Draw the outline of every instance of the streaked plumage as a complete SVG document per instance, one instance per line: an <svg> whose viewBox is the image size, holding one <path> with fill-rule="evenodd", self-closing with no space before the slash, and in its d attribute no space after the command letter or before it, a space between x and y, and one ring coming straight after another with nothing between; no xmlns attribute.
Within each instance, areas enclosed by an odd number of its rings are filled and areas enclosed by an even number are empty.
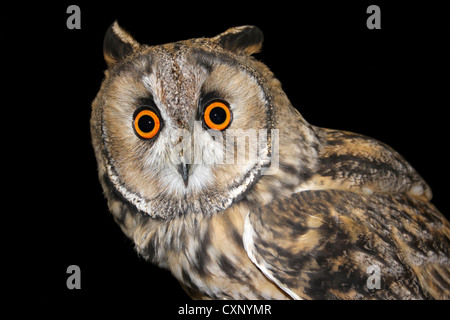
<svg viewBox="0 0 450 320"><path fill-rule="evenodd" d="M106 33L104 48L108 68L104 82L93 104L91 131L101 181L110 210L125 234L135 243L137 252L160 267L169 269L193 298L216 299L409 299L450 299L449 223L431 203L431 190L411 166L393 149L373 139L353 133L319 128L308 124L290 103L277 80L266 66L250 55L260 50L263 38L260 30L250 26L233 28L213 38L200 38L156 46L140 45L115 22ZM255 148L261 156L241 164L217 164L229 147L216 136L236 129L267 130L267 141L259 139L257 145L247 143L246 148ZM206 103L219 99L229 106L232 117L227 128L211 133L201 122ZM155 137L147 140L138 137L132 125L135 113L143 106L150 106L161 119L161 128ZM381 269L381 289L368 289L367 268L375 264ZM179 132L191 133L192 140Z"/></svg>

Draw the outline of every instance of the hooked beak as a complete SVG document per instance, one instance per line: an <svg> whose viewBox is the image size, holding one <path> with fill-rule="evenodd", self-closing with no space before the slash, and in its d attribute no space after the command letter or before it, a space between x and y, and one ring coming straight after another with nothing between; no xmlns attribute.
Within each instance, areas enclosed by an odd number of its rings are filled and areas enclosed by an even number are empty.
<svg viewBox="0 0 450 320"><path fill-rule="evenodd" d="M179 161L180 161L177 167L177 171L181 176L183 180L185 186L187 189L188 184L190 169L189 158L185 153L185 147L187 146L182 145L182 147L179 151ZM183 141L183 137L179 137L181 138L178 141L179 144Z"/></svg>
<svg viewBox="0 0 450 320"><path fill-rule="evenodd" d="M187 188L188 184L189 174L190 164L183 163L179 164L177 169L181 176L182 176L183 180L184 183Z"/></svg>

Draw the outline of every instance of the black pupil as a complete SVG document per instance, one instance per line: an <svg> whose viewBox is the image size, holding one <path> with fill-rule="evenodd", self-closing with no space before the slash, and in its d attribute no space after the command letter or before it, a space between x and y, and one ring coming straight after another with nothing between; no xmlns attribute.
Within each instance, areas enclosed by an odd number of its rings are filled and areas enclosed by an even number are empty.
<svg viewBox="0 0 450 320"><path fill-rule="evenodd" d="M140 117L138 121L138 126L141 131L146 133L150 132L154 129L155 125L155 123L152 117L148 115L143 115L145 116Z"/></svg>
<svg viewBox="0 0 450 320"><path fill-rule="evenodd" d="M218 125L224 123L226 119L226 112L223 108L219 107L214 107L211 111L209 117L210 115L210 119L213 123Z"/></svg>

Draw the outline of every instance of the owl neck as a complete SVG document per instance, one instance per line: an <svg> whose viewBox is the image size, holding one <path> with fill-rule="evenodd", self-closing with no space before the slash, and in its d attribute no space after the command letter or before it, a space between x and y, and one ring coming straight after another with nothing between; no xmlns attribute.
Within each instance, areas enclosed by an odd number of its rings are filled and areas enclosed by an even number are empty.
<svg viewBox="0 0 450 320"><path fill-rule="evenodd" d="M250 203L252 207L264 206L276 198L285 197L290 196L301 185L309 180L317 171L319 163L319 153L322 146L321 140L317 132L317 128L308 124L294 108L290 106L287 111L278 117L277 121L279 125L277 143L274 143L273 151L275 155L271 163L271 167L262 175L258 181L248 192L245 199Z"/></svg>
<svg viewBox="0 0 450 320"><path fill-rule="evenodd" d="M251 261L248 257L243 245L242 235L245 217L250 210L249 203L245 200L219 214L204 216L191 214L168 221L157 221L152 220L142 221L141 225L135 229L133 236L139 254L156 265L170 270L183 286L187 293L194 298L231 299L267 299L271 298L282 299L289 298L280 289L267 279Z"/></svg>

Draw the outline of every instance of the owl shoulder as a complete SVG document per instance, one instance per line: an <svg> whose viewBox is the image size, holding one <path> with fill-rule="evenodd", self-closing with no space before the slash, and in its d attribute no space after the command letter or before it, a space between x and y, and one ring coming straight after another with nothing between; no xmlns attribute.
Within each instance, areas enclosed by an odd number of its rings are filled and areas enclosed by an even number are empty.
<svg viewBox="0 0 450 320"><path fill-rule="evenodd" d="M387 145L375 139L362 135L350 132L315 127L315 130L321 141L317 170L310 180L299 186L299 191L303 189L326 189L347 190L366 194L379 193L385 194L404 193L423 201L429 201L432 197L431 189L411 165L397 152Z"/></svg>

